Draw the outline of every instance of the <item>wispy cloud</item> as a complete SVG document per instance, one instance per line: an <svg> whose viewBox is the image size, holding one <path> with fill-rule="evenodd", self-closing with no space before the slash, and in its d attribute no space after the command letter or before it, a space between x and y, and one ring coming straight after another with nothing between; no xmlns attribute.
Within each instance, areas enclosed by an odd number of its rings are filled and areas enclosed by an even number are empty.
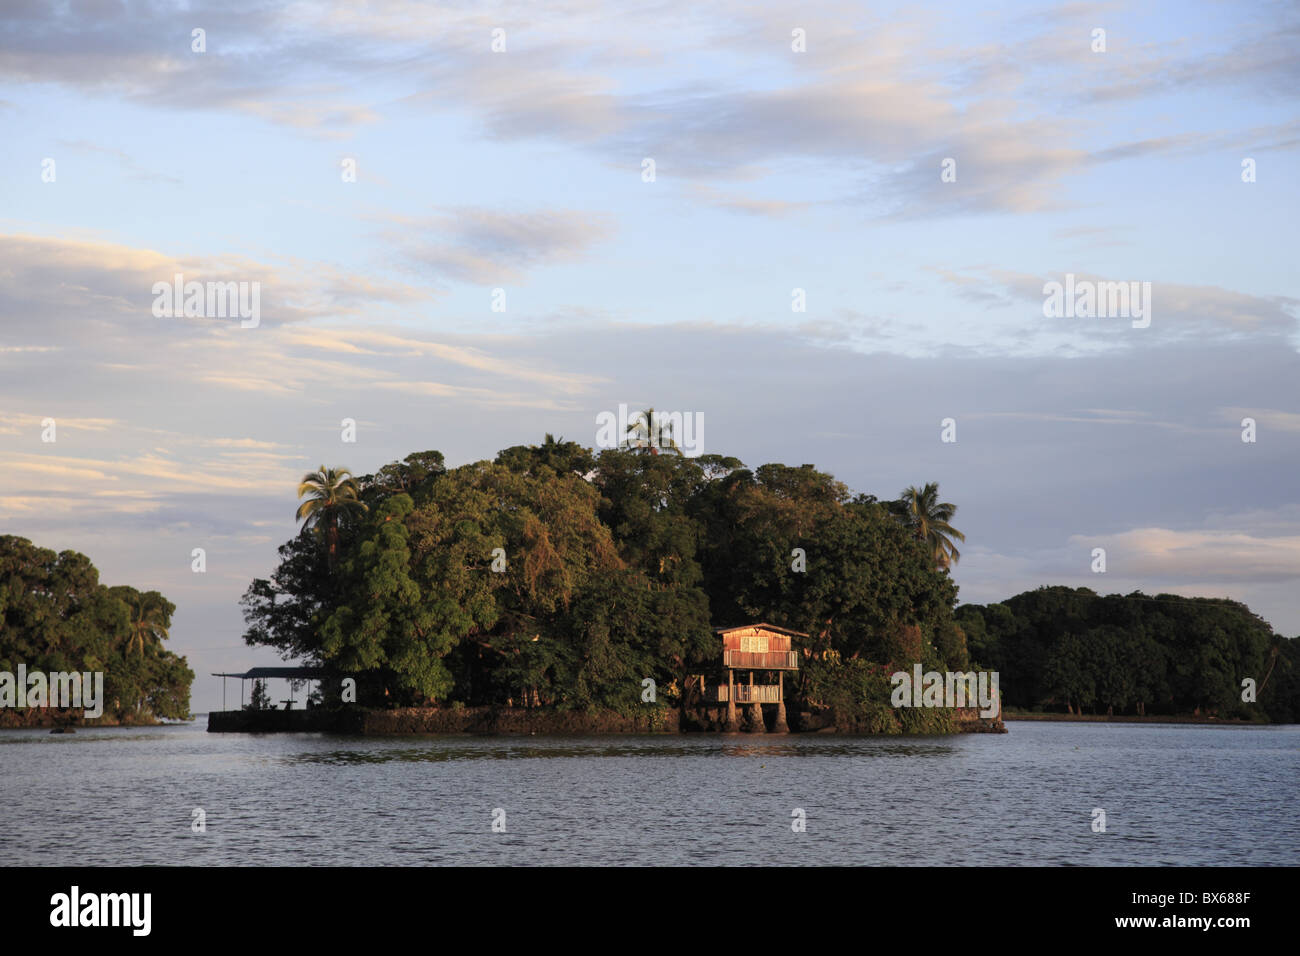
<svg viewBox="0 0 1300 956"><path fill-rule="evenodd" d="M580 261L592 248L612 234L612 223L605 216L573 210L505 211L464 207L438 211L426 217L388 217L393 224L385 231L384 238L397 249L407 263L435 280L458 280L493 286L517 283L531 270L548 265Z"/></svg>
<svg viewBox="0 0 1300 956"><path fill-rule="evenodd" d="M165 183L178 185L182 182L179 178L152 171L140 165L135 158L123 151L82 140L59 140L59 146L84 154L103 155L112 158L132 180L149 183Z"/></svg>
<svg viewBox="0 0 1300 956"><path fill-rule="evenodd" d="M1072 537L1069 543L1087 548L1102 547L1106 549L1108 572L1157 581L1178 580L1187 583L1242 581L1251 583L1300 580L1300 535L1260 537L1245 532L1185 530L1154 528L1137 528L1117 534Z"/></svg>

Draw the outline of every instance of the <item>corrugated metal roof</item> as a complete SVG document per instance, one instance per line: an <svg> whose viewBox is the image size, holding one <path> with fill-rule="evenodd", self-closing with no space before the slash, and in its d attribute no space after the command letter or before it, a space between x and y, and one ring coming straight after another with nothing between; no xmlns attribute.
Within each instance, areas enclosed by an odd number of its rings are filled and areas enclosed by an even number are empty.
<svg viewBox="0 0 1300 956"><path fill-rule="evenodd" d="M326 676L326 671L320 668L312 667L255 667L243 673L214 673L210 676L216 676L245 679L265 679L270 678L293 679L312 679Z"/></svg>

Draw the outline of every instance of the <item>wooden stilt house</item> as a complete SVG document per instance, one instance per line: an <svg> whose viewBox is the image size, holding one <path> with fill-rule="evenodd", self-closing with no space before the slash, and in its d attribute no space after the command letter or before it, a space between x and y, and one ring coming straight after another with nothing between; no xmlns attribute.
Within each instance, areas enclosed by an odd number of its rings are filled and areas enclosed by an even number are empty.
<svg viewBox="0 0 1300 956"><path fill-rule="evenodd" d="M806 638L807 634L763 623L714 629L723 642L722 663L725 683L718 685L713 696L716 701L727 704L727 729L737 729L736 705L749 707L745 729L762 733L766 728L762 711L762 704L776 705L775 733L788 731L784 701L784 673L798 670L798 652L794 645L795 639ZM755 683L755 675L768 682L775 673L776 683Z"/></svg>

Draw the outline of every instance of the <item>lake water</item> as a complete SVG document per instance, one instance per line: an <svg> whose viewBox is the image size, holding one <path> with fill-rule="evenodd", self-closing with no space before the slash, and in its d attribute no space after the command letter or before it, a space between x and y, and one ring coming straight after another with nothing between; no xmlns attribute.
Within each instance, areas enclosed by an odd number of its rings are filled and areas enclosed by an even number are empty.
<svg viewBox="0 0 1300 956"><path fill-rule="evenodd" d="M1300 728L1010 722L1010 734L925 738L695 736L570 738L343 738L312 735L209 735L202 717L197 724L144 729L104 728L61 737L44 731L0 731L0 864L395 865L432 864L947 864L1300 865L1300 820L1294 804L1300 773ZM1092 832L1094 807L1106 811L1106 833ZM190 830L195 807L206 813L206 833ZM795 809L805 811L806 832L792 832ZM505 832L493 832L493 811L504 810Z"/></svg>

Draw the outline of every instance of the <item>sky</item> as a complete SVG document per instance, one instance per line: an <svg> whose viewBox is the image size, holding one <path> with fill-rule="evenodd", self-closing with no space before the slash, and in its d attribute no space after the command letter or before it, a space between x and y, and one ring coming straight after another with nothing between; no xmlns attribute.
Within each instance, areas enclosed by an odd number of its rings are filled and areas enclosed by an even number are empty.
<svg viewBox="0 0 1300 956"><path fill-rule="evenodd" d="M243 645L239 597L294 533L297 480L323 463L365 474L417 450L440 449L455 466L552 434L594 446L599 414L627 405L703 416L703 450L759 463L816 464L856 490L893 498L906 486L936 480L966 538L953 573L963 602L988 603L1046 584L1240 599L1286 636L1300 635L1300 271L1295 267L1300 196L1300 8L1287 3L997 4L727 3L294 3L5 0L0 22L0 532L90 555L105 582L159 590L177 605L169 645L195 669L194 711L220 707L222 683L208 674L280 662L273 652ZM257 284L258 317L165 315L154 284L185 281ZM1048 283L1131 282L1146 317L1047 309Z"/></svg>

